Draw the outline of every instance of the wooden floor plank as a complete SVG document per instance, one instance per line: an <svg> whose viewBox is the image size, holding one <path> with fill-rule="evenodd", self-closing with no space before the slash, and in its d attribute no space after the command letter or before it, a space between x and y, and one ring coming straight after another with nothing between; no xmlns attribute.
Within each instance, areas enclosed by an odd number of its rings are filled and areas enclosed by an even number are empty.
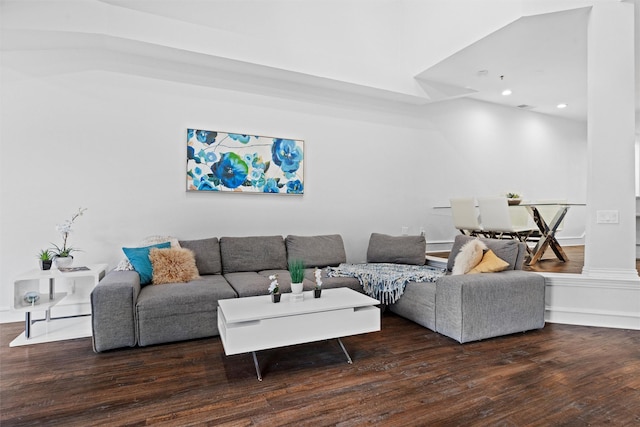
<svg viewBox="0 0 640 427"><path fill-rule="evenodd" d="M388 312L383 315L381 332L344 338L344 343L355 362L350 366L334 340L258 352L265 380L257 381L251 355L224 356L219 337L143 348L122 349L100 354L92 353L90 338L12 348L7 345L20 331L22 323L0 324L0 426L54 425L59 426L116 425L221 425L231 426L280 425L304 426L419 425L515 426L532 425L640 425L640 331L548 324L543 329L463 345Z"/></svg>

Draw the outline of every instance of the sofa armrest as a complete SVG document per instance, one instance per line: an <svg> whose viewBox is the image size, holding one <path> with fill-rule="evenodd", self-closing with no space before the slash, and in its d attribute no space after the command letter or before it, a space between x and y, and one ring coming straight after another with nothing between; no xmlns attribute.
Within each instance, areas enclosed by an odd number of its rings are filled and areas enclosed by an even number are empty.
<svg viewBox="0 0 640 427"><path fill-rule="evenodd" d="M136 345L134 309L140 290L140 275L134 271L111 271L103 278L93 290L91 294L92 326L93 347L95 352L100 352L111 349L123 347L132 347Z"/></svg>
<svg viewBox="0 0 640 427"><path fill-rule="evenodd" d="M544 327L545 295L545 281L543 276L535 273L518 270L489 273L444 276L436 281L436 331L457 340L462 343Z"/></svg>

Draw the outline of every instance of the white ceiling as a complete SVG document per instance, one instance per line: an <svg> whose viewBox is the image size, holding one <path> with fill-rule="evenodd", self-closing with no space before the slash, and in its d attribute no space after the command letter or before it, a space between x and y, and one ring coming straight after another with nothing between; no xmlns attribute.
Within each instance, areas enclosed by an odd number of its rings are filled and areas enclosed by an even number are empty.
<svg viewBox="0 0 640 427"><path fill-rule="evenodd" d="M533 111L567 118L586 121L587 105L587 25L590 7L566 11L523 17L465 48L416 76L429 95L442 98L462 96L504 105L523 108ZM640 73L636 73L636 106L640 105ZM640 32L636 29L636 64L640 56ZM636 23L640 22L640 1L636 0ZM512 90L511 96L502 96L502 91L507 88ZM569 106L564 109L557 109L558 103L565 103Z"/></svg>

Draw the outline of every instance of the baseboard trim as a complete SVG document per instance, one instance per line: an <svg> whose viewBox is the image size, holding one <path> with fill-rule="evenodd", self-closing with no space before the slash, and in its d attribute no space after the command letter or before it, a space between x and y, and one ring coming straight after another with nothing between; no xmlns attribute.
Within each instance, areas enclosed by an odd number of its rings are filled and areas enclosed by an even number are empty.
<svg viewBox="0 0 640 427"><path fill-rule="evenodd" d="M624 279L619 277L597 277L575 274L539 273L545 277L546 291L546 308L545 319L551 323L560 323L577 325L640 330L640 278L626 275Z"/></svg>
<svg viewBox="0 0 640 427"><path fill-rule="evenodd" d="M9 307L0 307L0 323L9 323L20 322L20 321L24 322L25 317L24 313L11 310Z"/></svg>
<svg viewBox="0 0 640 427"><path fill-rule="evenodd" d="M640 315L636 313L621 312L605 310L588 310L562 307L546 306L545 320L550 323L555 323L575 325L624 329L640 330Z"/></svg>

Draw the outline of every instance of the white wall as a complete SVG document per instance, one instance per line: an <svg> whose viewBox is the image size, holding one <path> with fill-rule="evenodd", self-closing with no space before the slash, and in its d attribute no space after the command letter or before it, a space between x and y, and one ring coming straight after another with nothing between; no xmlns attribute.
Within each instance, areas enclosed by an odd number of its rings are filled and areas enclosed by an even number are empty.
<svg viewBox="0 0 640 427"><path fill-rule="evenodd" d="M499 194L514 187L529 197L569 197L580 201L584 193L579 176L584 173L584 125L470 101L456 101L416 111L413 117L386 112L359 110L237 93L98 71L29 79L5 69L3 90L1 266L3 302L11 300L11 277L36 265L36 250L61 241L54 228L81 206L89 209L78 221L70 243L84 250L76 256L77 263L108 262L112 267L121 257L120 247L153 234L169 234L183 238L234 235L342 233L350 261L364 261L368 235L373 231L399 235L402 225L415 235L423 225L430 241L450 240L454 233L449 218L431 207L446 204L452 194ZM190 127L305 139L305 193L304 197L185 193L185 132ZM582 223L564 233L580 235ZM554 153L546 162L539 162L540 153ZM524 136L517 129L529 129Z"/></svg>
<svg viewBox="0 0 640 427"><path fill-rule="evenodd" d="M364 261L370 232L399 234L403 225L414 235L424 225L431 250L445 248L455 234L447 212L432 207L446 205L450 196L496 194L516 189L529 198L564 198L584 202L586 163L586 125L552 118L533 113L466 100L461 100L419 107L331 96L323 100L301 94L270 96L195 85L116 71L119 57L103 56L70 43L64 51L47 45L43 37L43 49L15 47L2 51L0 74L0 320L20 320L20 316L7 312L12 296L12 278L24 270L35 268L37 251L61 240L54 227L82 206L89 208L76 224L69 243L83 250L76 255L76 265L107 261L112 268L122 256L120 248L154 234L170 234L184 239L218 236L339 233L344 236L349 262ZM196 128L305 139L305 195L300 197L198 193L185 193L185 129ZM568 221L562 234L570 238L581 237L585 224L578 209L572 211L576 221Z"/></svg>

